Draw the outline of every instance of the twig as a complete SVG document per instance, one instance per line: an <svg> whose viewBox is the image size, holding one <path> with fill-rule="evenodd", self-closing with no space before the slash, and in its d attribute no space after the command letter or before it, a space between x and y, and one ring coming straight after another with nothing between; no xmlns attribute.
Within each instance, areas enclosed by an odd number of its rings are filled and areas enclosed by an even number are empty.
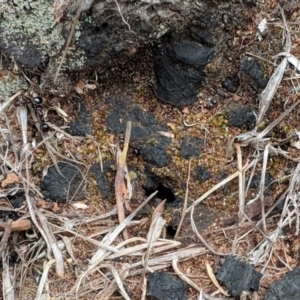
<svg viewBox="0 0 300 300"><path fill-rule="evenodd" d="M63 52L63 54L59 65L55 74L54 81L55 84L57 79L57 78L61 68L66 56L67 51L71 42L72 38L74 34L76 23L79 18L82 9L82 5L79 5L79 6L76 13L75 19L73 20L73 24L72 24L69 36L67 40L66 46Z"/></svg>
<svg viewBox="0 0 300 300"><path fill-rule="evenodd" d="M0 247L0 253L4 253L3 252L7 244L11 231L11 225L12 221L10 218L6 223L5 221L4 232L1 240Z"/></svg>
<svg viewBox="0 0 300 300"><path fill-rule="evenodd" d="M265 148L263 160L263 166L261 175L260 188L261 207L262 217L262 223L264 232L267 232L267 226L265 214L266 214L265 209L264 193L265 183L266 167L267 169L268 158L269 152L270 142L268 142Z"/></svg>
<svg viewBox="0 0 300 300"><path fill-rule="evenodd" d="M189 160L188 167L188 175L186 183L186 189L184 202L181 214L181 218L175 235L174 238L175 241L177 239L182 225L186 214L187 202L188 198L189 186L190 176L191 164L191 160Z"/></svg>
<svg viewBox="0 0 300 300"><path fill-rule="evenodd" d="M128 28L131 32L133 32L131 28L129 23L125 20L123 15L121 11L121 9L117 0L114 0L117 6L118 10L123 22L125 23L123 24L126 24Z"/></svg>
<svg viewBox="0 0 300 300"><path fill-rule="evenodd" d="M239 211L238 216L241 222L244 213L245 201L245 174L243 170L241 148L239 143L235 143L234 145L235 145L237 153L238 168L239 176Z"/></svg>
<svg viewBox="0 0 300 300"><path fill-rule="evenodd" d="M115 193L117 209L119 222L120 224L124 221L125 217L124 206L124 202L125 200L123 194L123 187L125 183L124 181L125 177L125 172L127 171L126 162L127 153L128 151L131 132L131 122L127 122L123 151L120 153L118 162L116 178L115 179ZM126 229L124 227L123 236L126 241L128 238L128 233Z"/></svg>

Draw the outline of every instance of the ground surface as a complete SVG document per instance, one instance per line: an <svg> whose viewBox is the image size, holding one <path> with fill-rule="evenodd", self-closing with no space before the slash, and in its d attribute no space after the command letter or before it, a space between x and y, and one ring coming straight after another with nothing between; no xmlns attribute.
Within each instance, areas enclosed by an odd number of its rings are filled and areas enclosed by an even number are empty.
<svg viewBox="0 0 300 300"><path fill-rule="evenodd" d="M115 204L116 150L124 147L125 124L131 120L132 126L127 162L133 188L130 206L134 210L153 192L158 189L158 195L138 212L128 230L131 247L144 243L156 208L162 200L167 199L161 216L166 220L164 238L171 243L179 225L185 199L189 209L176 239L181 244L149 254L151 259L192 246L204 250L198 254L189 254L183 259L179 259L179 269L209 295L223 299L207 273L207 262L216 274L229 254L254 266L255 270L263 274L256 299L263 299L271 285L299 264L299 239L295 217L299 202L297 178L292 178L299 162L298 138L299 108L292 109L262 140L247 144L240 138L234 140L241 148L232 144L234 137L252 130L262 131L298 101L299 81L295 67L288 63L281 82L262 121L256 124L256 117L261 112L260 101L262 92L282 59L273 57L284 50L286 35L278 1L265 1L254 5L237 3L212 7L210 21L216 33L205 39L207 48L214 51L202 65L193 67L182 49L194 49L194 44L179 39L176 33L166 34L157 45L141 47L129 61L115 62L103 72L85 71L70 75L71 92L63 96L50 94L39 87L39 78L45 76L42 71L25 73L31 81L29 101L21 104L19 96L1 117L2 146L2 179L13 172L26 181L2 185L1 208L8 208L32 222L33 232L12 232L5 246L6 256L14 254L19 259L6 269L15 275L12 284L17 299L35 299L39 283L36 279L45 271L49 256L38 257L47 248L37 224L45 231L42 214L46 219L54 237L64 245L63 256L65 276L61 279L53 261L42 292L49 291L50 299L74 299L76 286L80 299L123 299L112 285L114 266L123 279L124 287L132 299L141 299L141 250L136 250L136 256L124 255L118 257L108 256L79 283L80 274L86 271L96 259L94 255L107 232L118 225L117 215L113 208ZM300 9L295 1L281 2L292 39L291 53L296 57L300 57L299 43ZM27 135L31 153L23 156L24 139L17 117L22 109L29 112ZM42 96L44 116L40 118L31 98L35 94ZM237 174L232 179L202 200L195 200L233 174ZM191 90L175 80L179 69L184 79L190 74ZM169 261L166 265L155 263L150 267L178 274ZM200 293L188 286L187 299L198 299ZM29 199L40 212L35 214L38 221L33 220L28 204ZM25 205L16 209L12 201L16 192ZM121 249L123 236L119 234L111 244ZM257 27L265 17L268 23L264 32L260 33ZM167 103L172 98L173 89L182 96L175 99L179 105ZM39 132L39 123L50 124L50 131ZM207 244L203 244L193 227L191 219ZM245 200L245 216L241 215L241 198ZM240 173L240 178L236 172L248 163L250 167ZM191 29L183 37L190 38L195 32ZM131 265L129 275L122 270ZM57 161L61 174L53 166ZM174 79L172 88L166 83ZM191 206L195 211L190 215ZM195 86L199 92L193 93ZM33 143L39 145L33 149Z"/></svg>

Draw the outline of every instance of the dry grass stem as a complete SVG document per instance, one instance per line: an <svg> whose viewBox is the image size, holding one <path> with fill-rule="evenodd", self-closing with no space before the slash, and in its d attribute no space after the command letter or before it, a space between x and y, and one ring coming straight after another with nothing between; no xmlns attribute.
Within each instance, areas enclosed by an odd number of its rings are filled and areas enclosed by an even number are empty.
<svg viewBox="0 0 300 300"><path fill-rule="evenodd" d="M124 221L125 217L124 205L126 200L125 199L124 195L125 179L125 174L128 174L128 172L126 164L126 159L129 146L130 137L131 133L131 122L128 122L126 126L125 138L124 143L123 150L122 152L118 151L119 155L118 154L118 159L117 172L115 180L115 193L117 209L118 213L119 223L121 223ZM126 228L124 228L123 236L126 241L129 237Z"/></svg>
<svg viewBox="0 0 300 300"><path fill-rule="evenodd" d="M1 253L2 265L2 291L3 299L6 300L15 300L15 295L13 281L13 274L10 273L10 269L8 260L7 259L6 250L3 250L3 248Z"/></svg>
<svg viewBox="0 0 300 300"><path fill-rule="evenodd" d="M238 174L239 182L239 211L238 216L241 222L244 214L245 200L245 174L243 170L242 159L241 147L240 146L238 143L233 144L235 145L237 154L238 169L239 175Z"/></svg>
<svg viewBox="0 0 300 300"><path fill-rule="evenodd" d="M181 214L181 218L177 228L176 233L174 237L175 240L178 239L178 236L182 225L186 214L186 211L188 199L189 186L190 176L191 164L191 160L189 160L188 167L188 175L186 183L186 188L184 201Z"/></svg>
<svg viewBox="0 0 300 300"><path fill-rule="evenodd" d="M206 266L207 272L209 276L213 283L220 292L224 295L228 297L229 295L228 293L224 291L224 290L220 285L216 278L214 273L211 267L207 261Z"/></svg>

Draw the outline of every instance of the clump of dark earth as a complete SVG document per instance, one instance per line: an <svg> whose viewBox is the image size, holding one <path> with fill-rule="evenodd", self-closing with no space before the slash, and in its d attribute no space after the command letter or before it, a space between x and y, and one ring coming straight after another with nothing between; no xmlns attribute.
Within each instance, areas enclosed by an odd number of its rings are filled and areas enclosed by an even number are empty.
<svg viewBox="0 0 300 300"><path fill-rule="evenodd" d="M249 187L252 188L256 188L260 186L261 176L261 174L256 174L252 177ZM270 185L272 183L273 179L271 175L269 174L271 173L266 173L265 175L265 179L264 186L266 187Z"/></svg>
<svg viewBox="0 0 300 300"><path fill-rule="evenodd" d="M127 30L126 25L123 23L118 22L116 15L107 12L107 16L98 17L92 14L89 21L80 23L82 28L77 47L85 52L85 65L93 68L106 66L110 64L112 60L121 56L128 61L132 57L138 47L140 38L142 37L137 34Z"/></svg>
<svg viewBox="0 0 300 300"><path fill-rule="evenodd" d="M28 41L27 37L19 32L17 35L12 34L10 30L9 32L6 28L0 27L0 49L7 55L14 58L16 62L31 70L32 70L39 66L42 60L41 54L39 52L37 47L29 41ZM7 41L11 41L8 44Z"/></svg>
<svg viewBox="0 0 300 300"><path fill-rule="evenodd" d="M262 274L254 270L253 266L237 260L231 256L227 256L222 266L217 275L217 279L225 284L229 291L233 296L240 296L243 291L257 291L259 288L259 284Z"/></svg>
<svg viewBox="0 0 300 300"><path fill-rule="evenodd" d="M298 267L293 270L294 271L289 272L280 280L271 285L271 286L269 290L264 298L264 300L297 300L299 299L300 291L300 284L299 286L300 278L300 268Z"/></svg>
<svg viewBox="0 0 300 300"><path fill-rule="evenodd" d="M4 223L7 219L16 220L20 217L19 216L16 212L12 211L0 210L0 220L4 221Z"/></svg>
<svg viewBox="0 0 300 300"><path fill-rule="evenodd" d="M233 76L235 77L226 77L226 78L222 83L222 87L223 87L228 91L231 93L235 93L237 90L240 84L240 81L238 76Z"/></svg>
<svg viewBox="0 0 300 300"><path fill-rule="evenodd" d="M185 136L182 141L180 151L181 155L184 159L188 159L192 157L199 157L200 154L204 147L204 145L203 140L201 140L192 136Z"/></svg>
<svg viewBox="0 0 300 300"><path fill-rule="evenodd" d="M113 187L109 182L107 178L107 174L110 172L117 172L111 167L115 165L115 163L111 162L104 162L103 165L103 172L101 169L99 164L95 164L91 167L90 172L94 175L101 193L101 195L103 199L108 198L114 195L114 191Z"/></svg>
<svg viewBox="0 0 300 300"><path fill-rule="evenodd" d="M168 33L157 42L156 47L154 47L154 71L156 79L156 95L159 100L179 107L191 104L198 100L197 95L205 78L204 68L211 60L214 55L215 51L213 48L209 48L202 45L198 42L189 38L185 38L183 34L180 38L175 37L172 33Z"/></svg>
<svg viewBox="0 0 300 300"><path fill-rule="evenodd" d="M127 99L116 99L113 107L106 123L109 129L115 133L124 133L126 128L126 124L128 121L132 121L131 141L131 145L139 150L141 157L148 163L158 167L162 167L168 165L172 159L167 152L167 148L170 143L170 139L158 133L160 131L168 132L168 127L164 124L159 123L151 114L141 109L134 103Z"/></svg>
<svg viewBox="0 0 300 300"><path fill-rule="evenodd" d="M83 136L92 135L93 133L90 120L91 115L90 112L87 107L85 102L82 100L78 100L76 101L77 105L77 109L78 113L77 119L73 122L69 122L69 131L71 135L76 136Z"/></svg>
<svg viewBox="0 0 300 300"><path fill-rule="evenodd" d="M14 208L19 208L23 206L26 201L26 197L24 193L22 192L20 193L18 193L12 196L12 195L7 196L8 199Z"/></svg>
<svg viewBox="0 0 300 300"><path fill-rule="evenodd" d="M43 195L45 199L54 201L64 203L71 200L81 200L84 196L84 192L83 192L85 185L82 175L79 168L69 163L63 162L59 162L56 167L54 165L49 168L47 174L42 181L40 185Z"/></svg>
<svg viewBox="0 0 300 300"><path fill-rule="evenodd" d="M151 296L151 299L160 300L181 300L186 299L187 287L186 283L180 279L165 272L159 272L155 271L155 272L150 274L148 279L149 283L147 292L147 296Z"/></svg>
<svg viewBox="0 0 300 300"><path fill-rule="evenodd" d="M228 177L228 173L224 171L220 171L217 175L216 177L219 182L220 182Z"/></svg>
<svg viewBox="0 0 300 300"><path fill-rule="evenodd" d="M24 192L19 192L13 195L8 195L7 198L11 204L14 208L19 208L23 206L26 201L26 198ZM13 211L1 210L0 211L0 219L4 221L7 219L17 220L19 218L19 214Z"/></svg>
<svg viewBox="0 0 300 300"><path fill-rule="evenodd" d="M256 89L261 88L265 88L269 80L267 75L263 72L262 68L255 58L249 57L245 57L242 62L240 69L251 78L253 83L253 87Z"/></svg>
<svg viewBox="0 0 300 300"><path fill-rule="evenodd" d="M10 266L13 266L18 261L19 257L16 251L12 251L7 255L7 259L6 257L8 263L9 263Z"/></svg>
<svg viewBox="0 0 300 300"><path fill-rule="evenodd" d="M254 128L256 122L256 118L251 107L245 106L239 106L241 107L236 107L227 112L228 121L230 126L233 126L238 128L250 130Z"/></svg>
<svg viewBox="0 0 300 300"><path fill-rule="evenodd" d="M207 169L205 166L198 166L195 168L196 176L196 177L199 181L204 182L210 179L211 178L211 174Z"/></svg>

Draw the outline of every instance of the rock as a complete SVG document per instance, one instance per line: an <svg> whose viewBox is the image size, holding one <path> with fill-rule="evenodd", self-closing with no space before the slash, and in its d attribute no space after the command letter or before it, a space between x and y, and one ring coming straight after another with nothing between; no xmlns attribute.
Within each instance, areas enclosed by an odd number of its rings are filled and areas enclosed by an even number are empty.
<svg viewBox="0 0 300 300"><path fill-rule="evenodd" d="M19 208L23 206L26 202L26 198L24 193L23 192L21 193L17 193L17 194L13 196L9 196L7 197L14 208Z"/></svg>
<svg viewBox="0 0 300 300"><path fill-rule="evenodd" d="M226 78L222 83L222 87L223 87L228 91L231 93L235 93L237 90L239 85L240 85L239 79L236 75L235 77L226 77Z"/></svg>
<svg viewBox="0 0 300 300"><path fill-rule="evenodd" d="M95 164L91 167L90 171L94 174L95 177L103 199L105 199L113 196L114 194L113 186L110 185L107 179L107 173L111 171L113 171L111 167L112 165L116 165L112 162L104 162L103 165L103 173L101 170L99 164ZM115 170L114 173L116 172Z"/></svg>
<svg viewBox="0 0 300 300"><path fill-rule="evenodd" d="M198 43L193 41L183 41L183 42L176 44L173 46L174 52L176 59L180 61L193 67L201 68L205 66L209 63L213 56L215 52L213 48L210 48L204 47Z"/></svg>
<svg viewBox="0 0 300 300"><path fill-rule="evenodd" d="M268 82L268 77L266 77L266 75L263 71L261 66L260 65L254 58L250 57L246 57L242 62L240 69L244 72L249 76L250 76L253 81L255 89L256 88L265 88Z"/></svg>
<svg viewBox="0 0 300 300"><path fill-rule="evenodd" d="M168 131L168 127L164 124L160 124L152 115L144 111L127 99L116 99L112 110L107 120L107 127L115 133L124 133L127 121L132 121L131 143L134 148L138 149L140 154L145 161L155 166L160 167L168 165L171 159L167 152L167 148L170 143L170 139L157 133L160 131Z"/></svg>
<svg viewBox="0 0 300 300"><path fill-rule="evenodd" d="M77 119L73 122L69 123L69 132L74 136L84 136L91 135L93 134L93 130L91 127L90 116L91 118L90 112L87 108L86 104L82 101L77 101L78 107L78 114Z"/></svg>
<svg viewBox="0 0 300 300"><path fill-rule="evenodd" d="M217 275L217 279L225 284L229 291L233 296L240 296L243 291L257 291L259 288L259 282L262 276L262 274L254 270L253 266L247 264L243 262L237 260L231 256L227 256L222 266Z"/></svg>
<svg viewBox="0 0 300 300"><path fill-rule="evenodd" d="M204 182L210 179L211 178L211 174L210 173L207 169L206 167L202 166L198 166L195 168L196 176L196 177L199 181Z"/></svg>
<svg viewBox="0 0 300 300"><path fill-rule="evenodd" d="M256 188L260 186L261 176L261 174L256 174L252 177L251 182L249 186L251 188ZM264 183L265 187L266 187L271 184L273 180L271 175L268 173L266 173L265 177L265 181Z"/></svg>
<svg viewBox="0 0 300 300"><path fill-rule="evenodd" d="M298 300L299 298L300 292L300 288L299 284L300 280L300 268L298 267L293 270L294 271L289 272L280 280L271 285L271 286L269 290L264 298L264 300Z"/></svg>
<svg viewBox="0 0 300 300"><path fill-rule="evenodd" d="M250 130L254 128L256 122L256 118L251 107L245 106L242 106L231 109L228 113L227 111L228 122L229 120L229 125L232 126L239 128Z"/></svg>
<svg viewBox="0 0 300 300"><path fill-rule="evenodd" d="M159 41L154 49L154 54L155 60L154 69L156 80L156 96L162 101L180 107L191 104L198 100L197 95L204 80L205 76L204 69L205 65L209 63L214 54L214 49L205 47L193 40L184 40L177 42L170 32Z"/></svg>
<svg viewBox="0 0 300 300"><path fill-rule="evenodd" d="M85 186L84 180L81 173L77 167L69 163L64 162L60 162L56 165L60 172L59 173L54 165L49 168L47 174L42 181L40 185L43 194L46 200L52 200L50 201L60 202L64 203L71 200L79 200L83 198L84 194L83 190Z"/></svg>
<svg viewBox="0 0 300 300"><path fill-rule="evenodd" d="M31 70L32 70L39 66L42 60L41 55L37 48L25 35L20 33L18 34L9 33L4 27L0 27L0 50L8 56L13 57L16 62Z"/></svg>
<svg viewBox="0 0 300 300"><path fill-rule="evenodd" d="M188 159L192 157L199 157L200 154L204 147L204 145L203 141L192 136L185 136L182 141L181 146L181 156L186 159Z"/></svg>
<svg viewBox="0 0 300 300"><path fill-rule="evenodd" d="M149 284L148 288L147 295L151 297L151 299L160 300L182 300L186 299L187 287L186 283L180 279L165 272L159 272L155 272L150 274L149 279Z"/></svg>

